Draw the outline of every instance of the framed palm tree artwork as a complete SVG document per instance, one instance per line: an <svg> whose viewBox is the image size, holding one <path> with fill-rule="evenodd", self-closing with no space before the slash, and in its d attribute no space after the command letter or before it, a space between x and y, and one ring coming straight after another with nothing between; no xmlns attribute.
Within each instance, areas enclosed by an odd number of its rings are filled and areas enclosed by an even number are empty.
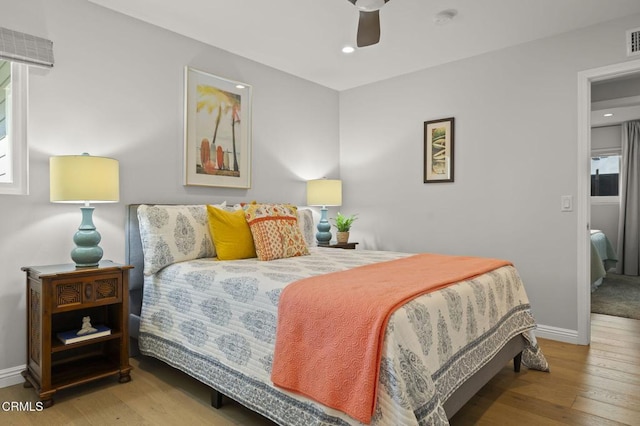
<svg viewBox="0 0 640 426"><path fill-rule="evenodd" d="M242 188L250 188L251 182L251 85L230 80L185 66L185 106L184 185Z"/></svg>
<svg viewBox="0 0 640 426"><path fill-rule="evenodd" d="M424 122L424 183L449 182L454 182L454 117Z"/></svg>

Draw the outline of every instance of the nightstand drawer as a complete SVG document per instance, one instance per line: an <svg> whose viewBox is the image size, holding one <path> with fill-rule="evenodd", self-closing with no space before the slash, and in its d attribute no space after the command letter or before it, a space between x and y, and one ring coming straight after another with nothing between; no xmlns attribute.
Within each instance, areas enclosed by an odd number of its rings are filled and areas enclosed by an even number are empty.
<svg viewBox="0 0 640 426"><path fill-rule="evenodd" d="M122 289L121 274L117 273L111 274L101 274L99 278L91 277L71 279L52 280L52 312L58 312L72 309L76 309L80 306L98 306L104 304L116 303L122 301Z"/></svg>

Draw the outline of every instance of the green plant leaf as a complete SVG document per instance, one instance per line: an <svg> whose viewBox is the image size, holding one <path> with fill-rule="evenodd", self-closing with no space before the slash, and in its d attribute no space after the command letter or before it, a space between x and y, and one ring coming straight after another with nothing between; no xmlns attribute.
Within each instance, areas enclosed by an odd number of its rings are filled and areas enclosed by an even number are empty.
<svg viewBox="0 0 640 426"><path fill-rule="evenodd" d="M350 229L354 221L358 219L356 214L349 216L344 215L338 212L335 219L330 219L334 222L334 226L335 226L339 232L348 232Z"/></svg>

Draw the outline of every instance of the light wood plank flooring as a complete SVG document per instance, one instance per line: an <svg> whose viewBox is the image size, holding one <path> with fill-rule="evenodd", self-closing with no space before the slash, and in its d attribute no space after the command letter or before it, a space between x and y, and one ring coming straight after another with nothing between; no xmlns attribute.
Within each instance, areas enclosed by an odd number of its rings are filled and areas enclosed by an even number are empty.
<svg viewBox="0 0 640 426"><path fill-rule="evenodd" d="M547 374L523 369L520 374L515 374L506 367L472 399L451 421L451 425L492 425L496 424L543 425L567 424L576 425L640 425L640 321L597 314L592 314L592 342L590 346L578 346L539 338L539 343L550 365L551 372Z"/></svg>
<svg viewBox="0 0 640 426"><path fill-rule="evenodd" d="M515 374L508 365L468 403L451 421L451 425L640 425L640 321L592 314L592 345L587 347L540 339L539 343L551 366L551 373L523 370ZM113 425L272 425L274 424L231 401L226 401L224 406L220 411L210 407L210 394L207 387L156 360L146 359L131 359L134 369L131 383L121 384L109 379L60 392L56 396L54 406L41 412L0 412L0 425ZM0 403L7 401L36 401L34 390L16 386L0 389Z"/></svg>

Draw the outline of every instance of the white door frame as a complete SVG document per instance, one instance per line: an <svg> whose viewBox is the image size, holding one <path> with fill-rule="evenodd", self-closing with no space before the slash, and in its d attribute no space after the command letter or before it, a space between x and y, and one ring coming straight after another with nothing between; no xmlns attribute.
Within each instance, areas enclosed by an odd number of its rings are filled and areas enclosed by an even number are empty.
<svg viewBox="0 0 640 426"><path fill-rule="evenodd" d="M589 345L591 328L590 315L591 296L590 289L590 238L589 234L590 224L590 176L591 126L590 122L591 104L591 83L621 76L640 72L640 59L583 71L578 73L578 163L577 214L577 222L578 234L577 249L578 253L577 260L577 312L578 316L577 343L583 345Z"/></svg>

